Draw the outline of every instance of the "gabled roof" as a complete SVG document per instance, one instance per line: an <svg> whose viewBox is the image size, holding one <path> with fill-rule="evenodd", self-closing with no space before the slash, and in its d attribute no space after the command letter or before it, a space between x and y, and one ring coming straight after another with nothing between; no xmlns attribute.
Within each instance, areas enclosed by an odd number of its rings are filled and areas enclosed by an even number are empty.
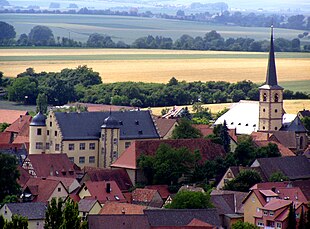
<svg viewBox="0 0 310 229"><path fill-rule="evenodd" d="M94 182L88 181L83 184L78 193L79 194L81 190L86 188L89 192L91 196L90 197L98 200L101 204L106 202L109 201L114 201L125 202L125 199L121 191L117 185L115 181L104 181ZM108 192L107 188L108 190L108 185L110 185L110 188Z"/></svg>
<svg viewBox="0 0 310 229"><path fill-rule="evenodd" d="M257 166L257 161L264 175L269 178L274 172L280 171L285 175L291 180L302 179L306 179L310 178L310 163L308 159L304 156L297 156L293 157L280 157L266 158L262 158L256 159L256 160L252 165L251 167Z"/></svg>
<svg viewBox="0 0 310 229"><path fill-rule="evenodd" d="M113 202L108 202L110 201L106 202L101 210L100 210L99 214L115 214L122 215L120 214L136 215L143 214L143 210L147 208L147 206L138 205L134 204L125 203Z"/></svg>
<svg viewBox="0 0 310 229"><path fill-rule="evenodd" d="M79 188L80 186L76 179L71 177L59 177L53 176L49 176L46 178L53 180L61 181L63 185L64 185L68 192L72 192L70 190L70 186L76 182L77 186L75 189ZM73 189L72 191L74 191Z"/></svg>
<svg viewBox="0 0 310 229"><path fill-rule="evenodd" d="M272 141L275 141L280 143L286 147L288 148L292 148L293 149L297 147L296 139L295 136L295 132L291 131L275 131L277 132L273 132L272 137L271 135L269 139Z"/></svg>
<svg viewBox="0 0 310 229"><path fill-rule="evenodd" d="M10 126L5 129L6 132L22 133L24 137L25 136L29 136L29 125L32 119L32 116L28 115L21 115L18 119L13 122Z"/></svg>
<svg viewBox="0 0 310 229"><path fill-rule="evenodd" d="M171 193L169 192L168 185L147 185L149 186L145 186L145 188L150 189L157 190L162 198L165 199L169 198L168 197Z"/></svg>
<svg viewBox="0 0 310 229"><path fill-rule="evenodd" d="M21 187L23 187L27 182L31 176L25 169L20 166L17 167L17 168L20 174L20 177L18 178L18 182Z"/></svg>
<svg viewBox="0 0 310 229"><path fill-rule="evenodd" d="M183 226L187 225L191 223L193 219L197 219L208 224L219 227L221 225L219 217L216 209L161 209L157 210L153 209L145 209L144 212L147 217L149 222L152 227L161 226Z"/></svg>
<svg viewBox="0 0 310 229"><path fill-rule="evenodd" d="M201 132L203 136L207 136L213 134L213 128L210 127L210 125L200 124L196 124L198 125L192 125L197 129L201 131L199 132ZM238 138L237 140L236 129L228 129L228 133L230 137L233 141L237 142Z"/></svg>
<svg viewBox="0 0 310 229"><path fill-rule="evenodd" d="M177 121L177 119L168 119L164 118L154 117L154 120L156 124L159 134L161 138L165 137L168 132L176 125Z"/></svg>
<svg viewBox="0 0 310 229"><path fill-rule="evenodd" d="M88 215L88 224L89 228L96 229L109 229L113 228L118 229L150 229L150 225L149 225L147 216L143 215L129 215L125 214L121 215L117 215L113 214L114 215L105 214L107 215Z"/></svg>
<svg viewBox="0 0 310 229"><path fill-rule="evenodd" d="M99 204L98 200L94 199L81 199L78 203L78 208L79 212L90 212L93 207L98 201Z"/></svg>
<svg viewBox="0 0 310 229"><path fill-rule="evenodd" d="M131 181L125 169L106 169L91 167L84 167L84 170L85 174L83 179L81 180L86 181L88 180L93 181L115 181L120 189L123 191L127 191L128 190L133 186Z"/></svg>
<svg viewBox="0 0 310 229"><path fill-rule="evenodd" d="M110 112L84 112L78 113L74 112L70 113L62 112L55 112L55 116L61 130L62 135L64 140L77 140L81 139L90 140L96 140L100 137L101 129L105 119L110 116ZM113 117L120 121L120 139L137 139L160 138L155 127L153 120L149 111L117 111L112 113ZM80 125L76 125L77 122Z"/></svg>
<svg viewBox="0 0 310 229"><path fill-rule="evenodd" d="M219 156L224 156L225 152L222 146L211 142L211 140L201 138L199 139L189 139L167 140L148 140L134 141L110 167L126 168L133 169L137 169L137 165L136 162L141 154L151 155L155 155L156 151L161 144L165 144L169 145L174 148L178 148L185 147L189 149L193 154L197 149L201 153L202 161L211 160Z"/></svg>
<svg viewBox="0 0 310 229"><path fill-rule="evenodd" d="M0 109L0 123L6 123L11 124L16 121L16 120L20 118L21 115L27 115L28 113L27 111L19 110L8 110Z"/></svg>
<svg viewBox="0 0 310 229"><path fill-rule="evenodd" d="M271 199L266 205L261 208L264 210L269 210L274 211L279 209L290 205L291 203L292 205L292 201L288 200L276 199Z"/></svg>
<svg viewBox="0 0 310 229"><path fill-rule="evenodd" d="M308 110L302 109L304 110L298 112L303 116L301 117L310 117L310 110Z"/></svg>
<svg viewBox="0 0 310 229"><path fill-rule="evenodd" d="M307 129L306 129L298 116L296 116L294 120L288 125L286 125L282 126L281 130L283 131L287 131L302 132L307 132Z"/></svg>
<svg viewBox="0 0 310 229"><path fill-rule="evenodd" d="M70 161L67 155L68 154L29 154L25 160L23 164L23 166L27 171L27 166L28 160L29 160L35 172L37 177L45 177L51 176L70 177L75 178L76 176L74 163Z"/></svg>
<svg viewBox="0 0 310 229"><path fill-rule="evenodd" d="M137 202L141 202L148 203L152 201L158 191L153 189L149 189L143 188L145 189L140 188L136 188L132 193L132 201Z"/></svg>
<svg viewBox="0 0 310 229"><path fill-rule="evenodd" d="M10 210L12 214L17 214L28 218L28 220L44 220L45 218L45 214L47 207L45 203L35 202L27 202L23 203L8 203L3 206L3 207L7 206Z"/></svg>
<svg viewBox="0 0 310 229"><path fill-rule="evenodd" d="M27 190L28 189L31 193L35 197L33 201L36 202L47 202L50 198L58 185L60 184L63 186L64 190L66 190L61 181L52 180L48 179L34 178L29 178L29 179L26 184L23 188L23 190Z"/></svg>

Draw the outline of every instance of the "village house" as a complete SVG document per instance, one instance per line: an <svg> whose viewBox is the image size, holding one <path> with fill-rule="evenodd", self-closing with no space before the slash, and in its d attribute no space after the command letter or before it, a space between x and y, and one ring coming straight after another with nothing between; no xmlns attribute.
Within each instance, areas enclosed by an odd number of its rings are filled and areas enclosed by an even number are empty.
<svg viewBox="0 0 310 229"><path fill-rule="evenodd" d="M98 200L96 199L89 199L85 198L87 199L81 199L78 203L78 207L79 215L84 222L86 220L88 215L93 214L98 214L100 211L102 207Z"/></svg>
<svg viewBox="0 0 310 229"><path fill-rule="evenodd" d="M116 202L106 202L105 204L100 211L99 214L106 215L116 214L117 215L126 215L124 214L131 215L139 215L143 214L143 210L148 208L148 206L142 205L133 204Z"/></svg>
<svg viewBox="0 0 310 229"><path fill-rule="evenodd" d="M159 193L157 190L144 188L136 188L132 193L132 204L142 205L152 207L160 208L162 207L164 202Z"/></svg>
<svg viewBox="0 0 310 229"><path fill-rule="evenodd" d="M13 215L20 215L27 218L28 220L28 228L31 229L44 229L45 215L47 207L45 203L39 203L41 202L33 203L35 202L31 202L29 203L7 203L3 205L0 209L0 215L2 215L3 216L5 220L11 221Z"/></svg>
<svg viewBox="0 0 310 229"><path fill-rule="evenodd" d="M66 153L71 161L75 163L82 168L85 166L108 168L134 140L153 139L158 139L160 138L153 120L152 114L148 111L128 111L106 112L73 112L71 113L50 111L47 118L41 113L38 113L32 120L30 124L30 154L38 154L42 153L51 154L58 154Z"/></svg>

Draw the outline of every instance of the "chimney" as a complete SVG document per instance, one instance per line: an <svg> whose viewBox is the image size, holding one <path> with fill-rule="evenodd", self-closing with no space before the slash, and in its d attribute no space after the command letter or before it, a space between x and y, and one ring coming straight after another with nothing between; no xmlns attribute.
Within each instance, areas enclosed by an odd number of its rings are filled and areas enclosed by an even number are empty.
<svg viewBox="0 0 310 229"><path fill-rule="evenodd" d="M111 192L111 188L110 183L106 183L106 192L109 193Z"/></svg>
<svg viewBox="0 0 310 229"><path fill-rule="evenodd" d="M274 187L273 186L271 190L275 193L276 193L276 188Z"/></svg>

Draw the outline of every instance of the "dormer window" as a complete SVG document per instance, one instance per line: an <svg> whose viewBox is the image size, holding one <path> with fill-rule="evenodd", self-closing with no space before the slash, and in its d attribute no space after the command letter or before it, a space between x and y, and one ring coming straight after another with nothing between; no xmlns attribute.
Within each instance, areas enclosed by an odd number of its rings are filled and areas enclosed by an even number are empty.
<svg viewBox="0 0 310 229"><path fill-rule="evenodd" d="M277 93L275 95L274 101L275 99L275 102L278 102L279 101L279 97Z"/></svg>

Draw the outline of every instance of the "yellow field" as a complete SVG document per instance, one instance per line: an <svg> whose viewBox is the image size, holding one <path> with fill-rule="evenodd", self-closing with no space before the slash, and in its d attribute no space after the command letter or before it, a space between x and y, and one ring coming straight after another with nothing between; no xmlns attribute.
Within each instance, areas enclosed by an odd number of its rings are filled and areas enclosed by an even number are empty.
<svg viewBox="0 0 310 229"><path fill-rule="evenodd" d="M284 100L284 109L286 113L293 114L297 114L299 110L300 111L304 109L310 109L310 100ZM214 114L224 109L225 107L229 109L232 104L233 103L224 103L220 104L211 104L203 105L203 107L208 107L211 111ZM160 116L161 114L161 110L166 107L153 107L155 108L151 108L153 114L156 115ZM188 107L190 112L192 111L192 108L190 104ZM183 107L187 107L185 106L180 106Z"/></svg>
<svg viewBox="0 0 310 229"><path fill-rule="evenodd" d="M27 49L13 50L4 49L0 51L0 56L42 56L43 60L29 61L25 57L25 61L0 61L0 71L4 72L4 76L14 77L29 67L33 67L36 72L46 71L47 72L54 72L59 71L64 68L74 68L80 65L86 65L99 73L105 83L125 81L160 82L168 82L171 77L175 77L179 80L192 81L221 81L237 82L246 79L255 82L263 82L265 79L267 63L267 53L258 53L254 55L264 55L266 58L242 58L242 55L248 54L245 52L220 52L222 54L228 53L238 56L238 58L220 58L214 57L203 59L180 59L116 60L80 60L76 61L68 60L44 60L44 56L55 55L65 56L98 55L103 55L124 54L128 55L135 54L172 54L176 55L181 54L219 54L219 52L202 51L155 50L130 50L82 49ZM310 80L310 58L299 58L295 59L277 58L278 81Z"/></svg>

